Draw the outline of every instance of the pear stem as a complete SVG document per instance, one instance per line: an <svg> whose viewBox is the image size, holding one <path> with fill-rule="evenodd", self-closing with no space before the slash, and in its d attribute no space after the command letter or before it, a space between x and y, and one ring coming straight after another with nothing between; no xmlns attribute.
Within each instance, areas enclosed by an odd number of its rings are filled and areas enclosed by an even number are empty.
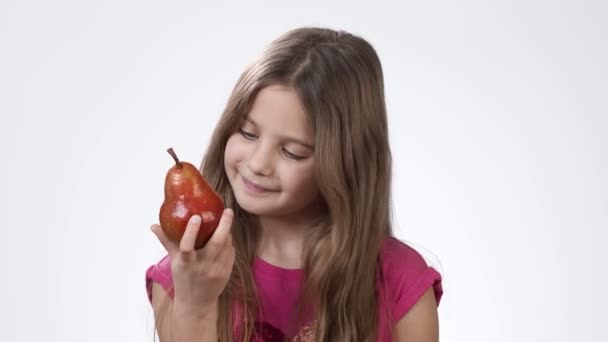
<svg viewBox="0 0 608 342"><path fill-rule="evenodd" d="M169 148L167 151L173 158L175 161L178 168L181 168L182 166L182 165L181 161L180 161L175 153L172 148Z"/></svg>

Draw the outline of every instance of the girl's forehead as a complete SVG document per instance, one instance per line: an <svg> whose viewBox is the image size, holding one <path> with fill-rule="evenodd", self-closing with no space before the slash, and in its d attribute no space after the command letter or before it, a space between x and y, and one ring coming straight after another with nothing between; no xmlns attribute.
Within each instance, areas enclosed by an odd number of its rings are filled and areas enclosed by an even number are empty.
<svg viewBox="0 0 608 342"><path fill-rule="evenodd" d="M255 98L251 109L243 119L261 130L266 130L270 133L275 133L309 139L313 138L313 132L309 121L309 117L300 101L298 94L290 87L274 85L263 88Z"/></svg>

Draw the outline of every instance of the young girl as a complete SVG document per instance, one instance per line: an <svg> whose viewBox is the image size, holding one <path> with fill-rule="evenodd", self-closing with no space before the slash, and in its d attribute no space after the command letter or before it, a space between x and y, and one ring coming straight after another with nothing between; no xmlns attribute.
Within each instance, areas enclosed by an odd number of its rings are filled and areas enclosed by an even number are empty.
<svg viewBox="0 0 608 342"><path fill-rule="evenodd" d="M201 217L193 216L179 245L170 242L157 224L151 228L168 252L167 256L146 271L148 295L154 309L156 326L161 342L208 341L306 341L325 342L396 341L438 341L437 306L442 294L440 273L428 266L415 250L394 238L391 228L391 162L381 63L373 47L363 39L347 32L316 28L302 28L288 32L270 44L260 59L250 66L238 80L212 138L200 170L223 198L226 208L218 227L208 244L198 251L193 248Z"/></svg>

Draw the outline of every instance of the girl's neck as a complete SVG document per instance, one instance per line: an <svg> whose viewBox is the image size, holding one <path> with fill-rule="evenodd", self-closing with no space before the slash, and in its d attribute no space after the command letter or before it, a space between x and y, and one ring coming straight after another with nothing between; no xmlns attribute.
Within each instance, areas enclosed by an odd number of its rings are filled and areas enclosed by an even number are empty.
<svg viewBox="0 0 608 342"><path fill-rule="evenodd" d="M306 235L319 224L318 215L310 214L303 216L286 218L262 216L259 217L260 229L258 237L256 255L268 263L284 268L291 269L297 269L302 268L302 252Z"/></svg>

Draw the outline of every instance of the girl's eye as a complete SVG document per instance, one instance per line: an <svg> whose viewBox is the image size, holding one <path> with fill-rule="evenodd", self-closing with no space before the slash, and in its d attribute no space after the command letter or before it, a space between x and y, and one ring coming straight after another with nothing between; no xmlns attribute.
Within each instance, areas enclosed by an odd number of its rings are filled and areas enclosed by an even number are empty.
<svg viewBox="0 0 608 342"><path fill-rule="evenodd" d="M245 131L243 129L239 129L240 134L246 139L249 140L254 140L258 137L256 135Z"/></svg>
<svg viewBox="0 0 608 342"><path fill-rule="evenodd" d="M289 158L290 159L298 161L305 159L306 157L289 152L287 149L283 148L282 150L285 156ZM239 128L239 132L245 139L250 140L254 140L258 139L258 136L252 133L248 132L241 128L240 130Z"/></svg>
<svg viewBox="0 0 608 342"><path fill-rule="evenodd" d="M299 161L300 160L302 160L306 157L294 154L283 148L283 151L286 156L291 159Z"/></svg>

